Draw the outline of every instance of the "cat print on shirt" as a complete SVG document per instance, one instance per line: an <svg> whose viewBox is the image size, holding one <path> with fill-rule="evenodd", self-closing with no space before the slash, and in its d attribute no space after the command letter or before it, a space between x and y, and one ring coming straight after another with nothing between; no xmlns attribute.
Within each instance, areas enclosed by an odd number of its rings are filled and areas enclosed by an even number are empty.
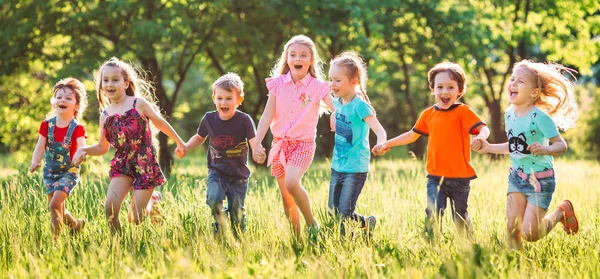
<svg viewBox="0 0 600 279"><path fill-rule="evenodd" d="M509 151L511 155L520 157L524 157L531 154L531 152L526 148L528 148L527 139L524 133L520 133L516 136L514 136L511 129L508 133Z"/></svg>

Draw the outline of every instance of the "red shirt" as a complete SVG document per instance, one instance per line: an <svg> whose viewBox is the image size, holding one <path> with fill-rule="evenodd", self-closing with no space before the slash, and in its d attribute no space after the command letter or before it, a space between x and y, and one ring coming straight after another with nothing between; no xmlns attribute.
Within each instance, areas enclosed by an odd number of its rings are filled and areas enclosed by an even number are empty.
<svg viewBox="0 0 600 279"><path fill-rule="evenodd" d="M72 135L70 149L70 159L72 160L75 153L78 147L77 139L82 136L87 138L87 133L86 135L85 127L81 125L77 125ZM68 125L65 127L60 127L56 126L54 129L54 141L59 142L63 142L69 127ZM48 123L46 120L41 123L39 130L39 134L48 139Z"/></svg>

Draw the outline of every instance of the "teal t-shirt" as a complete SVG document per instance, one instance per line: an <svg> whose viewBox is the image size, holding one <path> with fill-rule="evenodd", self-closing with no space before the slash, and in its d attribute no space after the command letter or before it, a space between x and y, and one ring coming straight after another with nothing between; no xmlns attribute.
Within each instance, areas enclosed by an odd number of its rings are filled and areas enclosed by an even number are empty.
<svg viewBox="0 0 600 279"><path fill-rule="evenodd" d="M369 140L369 132L370 128L364 120L365 117L375 114L373 108L365 101L357 95L352 101L347 104L342 105L341 101L338 97L334 101L334 105L336 121L335 143L332 161L332 169L338 172L349 173L364 172L368 172L369 168L370 155Z"/></svg>
<svg viewBox="0 0 600 279"><path fill-rule="evenodd" d="M549 155L535 156L527 148L531 143L538 142L545 146L549 146L549 139L559 135L559 132L554 122L548 115L535 106L528 115L521 117L516 116L513 109L509 108L505 113L504 117L505 121L505 129L508 138L511 163L514 169L530 174L536 172L553 169L553 157Z"/></svg>

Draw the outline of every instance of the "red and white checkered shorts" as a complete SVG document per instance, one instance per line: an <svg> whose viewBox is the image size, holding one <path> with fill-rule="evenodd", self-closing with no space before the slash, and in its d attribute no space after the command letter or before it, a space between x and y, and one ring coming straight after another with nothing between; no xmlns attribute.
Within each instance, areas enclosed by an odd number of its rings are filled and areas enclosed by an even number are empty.
<svg viewBox="0 0 600 279"><path fill-rule="evenodd" d="M285 175L285 166L295 166L300 168L306 172L312 163L315 154L316 144L314 141L303 141L287 140L275 139L272 144L272 146L281 145L281 148L272 148L269 161L271 164L271 174L276 177L281 177ZM285 157L281 160L282 155Z"/></svg>

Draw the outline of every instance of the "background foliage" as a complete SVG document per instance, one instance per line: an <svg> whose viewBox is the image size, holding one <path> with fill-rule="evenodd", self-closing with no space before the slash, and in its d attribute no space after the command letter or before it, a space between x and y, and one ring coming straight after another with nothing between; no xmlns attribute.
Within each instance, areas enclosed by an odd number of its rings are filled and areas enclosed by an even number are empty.
<svg viewBox="0 0 600 279"><path fill-rule="evenodd" d="M588 157L600 157L598 137L593 134L600 121L597 113L587 114L598 106L598 94L600 39L600 3L593 0L571 1L507 0L485 1L375 1L353 0L321 1L317 0L295 1L270 0L228 1L175 0L111 1L6 0L0 2L0 122L0 149L15 154L17 160L26 160L34 146L39 124L49 109L50 88L60 77L73 76L85 81L91 105L85 117L90 134L97 134L97 112L93 73L104 60L116 56L137 65L155 85L157 97L164 114L184 139L193 135L204 112L215 109L210 100L210 83L226 72L238 72L246 84L246 99L241 108L258 120L268 96L264 82L287 40L297 34L306 34L316 42L321 57L325 62L343 50L356 50L367 60L369 68L369 93L379 118L391 137L411 128L420 112L434 102L427 87L426 72L436 63L448 60L461 64L468 71L470 84L463 101L474 107L488 123L492 131L492 141L504 141L502 114L507 105L504 89L513 63L522 59L558 62L578 70L580 102L584 116L577 125L588 128L570 131L566 136L578 148L570 154ZM332 137L325 118L320 121L318 133L319 155L330 156L332 146ZM173 160L166 136L160 135L161 164L168 173ZM419 157L425 153L425 138L407 147Z"/></svg>

